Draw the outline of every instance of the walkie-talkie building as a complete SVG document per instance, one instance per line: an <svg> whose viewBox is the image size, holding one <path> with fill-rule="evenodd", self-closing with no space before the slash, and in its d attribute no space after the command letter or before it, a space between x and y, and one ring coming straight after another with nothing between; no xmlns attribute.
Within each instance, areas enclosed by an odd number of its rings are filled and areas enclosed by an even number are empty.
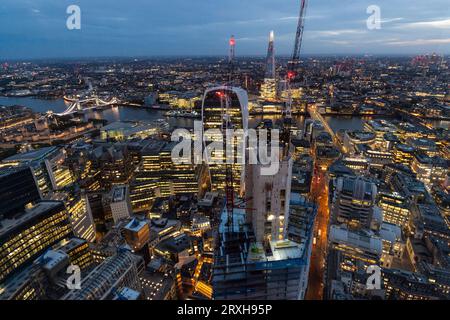
<svg viewBox="0 0 450 320"><path fill-rule="evenodd" d="M206 148L209 143L223 139L224 143L223 153L219 152L212 152L206 163L209 173L211 189L215 191L225 189L225 166L226 156L225 152L226 148L223 127L225 117L229 115L234 131L241 129L245 133L248 128L248 119L249 115L248 108L248 96L246 91L241 88L225 86L219 86L207 90L204 94L202 105L203 145L204 154L207 154ZM233 165L234 189L238 192L243 185L244 169L242 159L238 158L237 149L243 136L236 135L236 142L234 142L234 149L235 149ZM221 130L221 135L211 131L207 131L211 129L216 130ZM226 98L229 102L228 111L226 105ZM245 151L245 139L243 148Z"/></svg>

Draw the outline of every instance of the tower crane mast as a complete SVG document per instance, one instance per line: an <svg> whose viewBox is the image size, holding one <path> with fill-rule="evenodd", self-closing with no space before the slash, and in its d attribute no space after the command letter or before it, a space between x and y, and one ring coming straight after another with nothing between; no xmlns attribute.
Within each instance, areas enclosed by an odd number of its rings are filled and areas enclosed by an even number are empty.
<svg viewBox="0 0 450 320"><path fill-rule="evenodd" d="M288 94L288 99L285 112L285 117L290 119L292 116L292 100L291 83L297 76L298 69L298 65L300 62L300 53L302 44L305 19L308 0L301 0L299 18L297 28L295 41L293 53L291 59L288 63L286 78L286 82Z"/></svg>
<svg viewBox="0 0 450 320"><path fill-rule="evenodd" d="M221 107L224 112L223 117L223 122L222 126L223 130L223 134L225 139L224 141L227 141L226 136L227 129L232 129L233 125L231 121L230 109L231 107L231 99L230 94L233 81L233 77L235 53L235 39L232 35L229 42L229 54L228 67L229 75L228 84L224 87L229 90L227 90L221 94ZM228 231L231 232L233 231L233 222L234 200L234 190L233 181L234 179L232 163L234 162L234 158L232 161L227 161L230 159L225 159L225 187L226 199L227 219L227 223Z"/></svg>

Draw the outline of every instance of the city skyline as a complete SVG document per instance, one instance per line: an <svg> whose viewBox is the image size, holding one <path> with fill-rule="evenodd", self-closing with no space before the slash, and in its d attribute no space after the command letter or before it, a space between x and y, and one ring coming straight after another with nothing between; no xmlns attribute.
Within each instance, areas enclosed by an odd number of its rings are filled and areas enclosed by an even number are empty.
<svg viewBox="0 0 450 320"><path fill-rule="evenodd" d="M134 0L125 4L112 3L101 0L94 4L84 1L58 3L42 0L30 2L23 0L16 1L6 0L0 6L1 36L3 45L0 49L0 59L29 59L52 58L170 56L218 56L226 52L227 40L232 33L237 39L237 56L265 55L269 30L275 30L275 51L277 56L291 54L295 28L298 17L298 0L229 1L225 4L207 1L185 2L176 0L171 7L159 0L151 1ZM386 1L348 1L337 4L324 1L311 1L308 6L307 23L302 54L307 55L326 54L338 54L359 55L363 54L386 55L435 53L450 54L450 14L445 1L437 1L412 4L404 0ZM81 30L67 30L66 21L69 16L66 12L67 6L75 4L81 8ZM367 28L366 22L370 15L366 10L372 4L380 7L381 28L372 30Z"/></svg>
<svg viewBox="0 0 450 320"><path fill-rule="evenodd" d="M450 20L445 14L446 3L342 0L338 5L316 0L274 0L186 1L134 0L125 4L65 0L55 5L43 0L6 0L0 6L0 39L4 39L0 51L0 300L147 300L178 300L173 308L164 308L165 313L176 311L177 315L272 315L272 300L450 300L450 56L448 32ZM190 301L202 301L203 307L192 306ZM223 300L220 309L211 307L219 300Z"/></svg>

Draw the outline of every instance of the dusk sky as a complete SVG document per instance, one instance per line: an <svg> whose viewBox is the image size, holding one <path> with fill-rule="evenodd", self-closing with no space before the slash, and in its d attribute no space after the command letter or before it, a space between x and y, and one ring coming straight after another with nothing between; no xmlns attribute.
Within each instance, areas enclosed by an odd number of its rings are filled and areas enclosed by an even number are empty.
<svg viewBox="0 0 450 320"><path fill-rule="evenodd" d="M0 59L11 59L59 57L124 56L183 55L225 55L227 51L227 40L232 33L237 39L236 55L265 55L269 30L275 30L275 46L277 55L288 55L292 51L300 0L92 0L0 0ZM448 0L309 0L302 54L387 54L450 53L450 5ZM66 29L67 7L73 3L81 8L81 30L70 30ZM365 26L369 14L365 11L369 5L378 5L381 10L381 30L370 30Z"/></svg>

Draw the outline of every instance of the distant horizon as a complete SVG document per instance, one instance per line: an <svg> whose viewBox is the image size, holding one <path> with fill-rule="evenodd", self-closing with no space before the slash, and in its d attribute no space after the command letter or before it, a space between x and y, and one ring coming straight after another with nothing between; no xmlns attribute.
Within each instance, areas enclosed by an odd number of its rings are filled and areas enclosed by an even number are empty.
<svg viewBox="0 0 450 320"><path fill-rule="evenodd" d="M154 60L163 59L198 59L207 58L226 59L228 55L177 55L175 54L171 55L161 55L125 56L91 56L55 57L27 58L0 58L0 63L30 62L61 61L72 61L81 60L85 61L102 60L112 60L116 59L121 60L143 60L156 59ZM305 54L301 56L301 60L318 57L334 57L338 58L355 57L362 58L360 57L371 58L387 58L391 57L396 58L402 58L400 57L408 58L425 55L431 55L435 54L446 58L450 56L450 53L445 54L434 52L430 52L428 53L412 53L404 54L400 53L386 54L359 54L337 53L333 54L327 53ZM241 59L252 58L265 59L266 55L256 54L248 54L246 55L238 55L234 58L238 60ZM276 55L276 59L284 59L282 60L290 59L290 55L284 54L282 55Z"/></svg>

